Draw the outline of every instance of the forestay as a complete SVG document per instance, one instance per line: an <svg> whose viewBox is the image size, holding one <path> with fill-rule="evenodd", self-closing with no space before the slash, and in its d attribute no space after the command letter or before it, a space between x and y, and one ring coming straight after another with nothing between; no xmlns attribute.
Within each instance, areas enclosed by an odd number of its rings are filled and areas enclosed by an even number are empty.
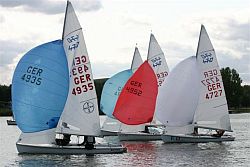
<svg viewBox="0 0 250 167"><path fill-rule="evenodd" d="M91 68L90 62L87 51L81 27L73 8L70 2L68 0L67 7L65 17L65 22L63 35L64 47L67 57L70 77L69 86L69 90L67 100L62 114L59 121L56 132L66 134L84 135L93 136L99 136L100 132L100 124L98 108L96 93Z"/></svg>
<svg viewBox="0 0 250 167"><path fill-rule="evenodd" d="M199 93L198 76L196 61L196 59L194 56L186 59L181 62L174 68L166 79L161 87L159 87L159 91L157 99L156 111L155 115L158 120L167 126L184 126L192 124L193 119L198 102Z"/></svg>
<svg viewBox="0 0 250 167"><path fill-rule="evenodd" d="M200 91L199 104L195 116L195 121L199 126L212 128L217 129L222 129L226 130L231 131L231 126L228 112L228 108L226 99L225 94L222 78L214 49L207 33L204 26L202 24L201 28L196 57L198 63L200 74L199 72L200 80L199 82L200 86Z"/></svg>

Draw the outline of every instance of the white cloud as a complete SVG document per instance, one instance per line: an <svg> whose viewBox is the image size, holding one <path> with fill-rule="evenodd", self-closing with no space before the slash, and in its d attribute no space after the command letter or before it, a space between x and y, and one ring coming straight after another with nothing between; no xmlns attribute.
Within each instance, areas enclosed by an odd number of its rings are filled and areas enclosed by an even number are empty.
<svg viewBox="0 0 250 167"><path fill-rule="evenodd" d="M23 10L29 12L40 12L46 14L58 14L63 13L65 12L65 8L66 2L65 0L4 0L0 1L0 6L8 8L14 8L18 10ZM72 3L76 6L79 11L94 11L99 10L102 6L100 0L80 0L82 1L73 0Z"/></svg>
<svg viewBox="0 0 250 167"><path fill-rule="evenodd" d="M170 68L171 69L179 62L185 58L195 54L198 40L200 24L203 23L206 27L217 54L218 60L222 68L228 66L236 69L246 83L250 83L249 73L250 67L246 65L249 57L249 19L250 13L245 0L234 1L230 1L223 0L219 2L215 0L207 1L186 1L178 0L163 1L159 0L153 1L147 0L139 1L125 0L121 1L113 0L102 1L98 0L87 0L81 1L73 0L72 2L82 26L94 74L95 78L104 77L108 77L122 70L129 69L135 45L137 43L143 58L146 58L150 32L152 31L164 52ZM5 56L1 68L1 74L7 71L11 73L17 62L16 61L21 57L15 58L15 55L20 56L30 49L40 44L57 39L61 37L65 6L66 2L62 0L17 1L9 1L5 0L0 2L0 17L1 29L0 36L1 40L19 43L15 45L9 50L1 49L1 56L6 55L11 55L9 61ZM6 82L7 77L9 82L12 75L0 75L0 82ZM94 12L84 12L86 11L96 11ZM57 12L62 14L52 14ZM35 10L39 11L34 13Z"/></svg>

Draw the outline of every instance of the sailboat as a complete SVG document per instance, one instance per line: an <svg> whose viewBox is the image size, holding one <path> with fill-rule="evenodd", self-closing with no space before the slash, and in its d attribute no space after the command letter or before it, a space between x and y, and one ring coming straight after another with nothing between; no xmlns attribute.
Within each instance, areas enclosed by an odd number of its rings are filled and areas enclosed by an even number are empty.
<svg viewBox="0 0 250 167"><path fill-rule="evenodd" d="M101 97L100 106L101 104L101 109L107 116L107 117L104 122L102 127L101 130L103 136L116 136L118 131L119 132L125 129L127 129L126 126L116 119L114 118L113 114L116 103L122 89L127 81L143 62L139 51L137 46L136 45L134 52L132 61L130 69L122 71L116 74L106 81L103 88ZM139 128L139 129L134 127L137 127L135 126L128 128L130 129L143 130L144 127Z"/></svg>
<svg viewBox="0 0 250 167"><path fill-rule="evenodd" d="M65 145L60 145L55 141L62 136L71 136L69 135L98 137L100 134L100 124L97 100L91 68L90 62L87 51L81 27L73 8L71 2L67 1L63 33L63 40L59 40L40 45L27 53L19 62L15 70L12 83L13 85L12 97L14 114L18 125L22 132L16 144L19 153L34 153L57 154L105 154L122 153L127 150L120 145L115 145L95 144L94 149L90 149L77 143L68 143Z"/></svg>
<svg viewBox="0 0 250 167"><path fill-rule="evenodd" d="M222 78L214 49L204 26L202 24L201 28L198 45L196 56L185 59L175 67L166 80L162 87L163 91L158 96L156 115L159 120L166 125L166 132L162 136L162 140L167 143L187 143L213 142L232 141L236 138L230 135L223 134L225 131L232 132L229 116L227 103ZM218 134L208 133L198 133L197 128L202 128L204 132L205 129L216 130ZM163 99L169 99L169 102Z"/></svg>
<svg viewBox="0 0 250 167"><path fill-rule="evenodd" d="M168 74L168 68L163 51L161 50L160 46L152 33L151 32L148 50L147 62L146 60L133 75L127 83L122 91L122 93L118 99L113 115L119 120L125 124L136 126L140 125L145 130L135 131L129 131L117 133L121 141L140 141L161 140L161 129L157 128L154 117L155 106L158 89L164 81ZM147 94L144 96L138 95L138 91ZM143 85L143 83L145 87L141 87L140 84ZM145 86L147 83L150 87Z"/></svg>

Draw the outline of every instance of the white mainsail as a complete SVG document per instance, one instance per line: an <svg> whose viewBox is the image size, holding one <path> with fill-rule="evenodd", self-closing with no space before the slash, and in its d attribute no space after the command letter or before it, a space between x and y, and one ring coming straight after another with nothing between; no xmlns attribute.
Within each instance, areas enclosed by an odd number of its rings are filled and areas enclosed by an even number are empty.
<svg viewBox="0 0 250 167"><path fill-rule="evenodd" d="M164 81L164 80L167 76L169 72L168 66L166 61L165 56L160 46L152 33L151 32L150 38L148 52L147 58L148 62L151 66L154 71L155 74L157 78L158 84L158 86L161 86Z"/></svg>
<svg viewBox="0 0 250 167"><path fill-rule="evenodd" d="M137 47L135 47L134 55L133 58L131 66L131 69L133 73L138 69L143 62L142 58L141 57L140 53Z"/></svg>
<svg viewBox="0 0 250 167"><path fill-rule="evenodd" d="M198 74L196 62L196 57L193 56L186 59L181 62L173 69L169 75L165 80L163 84L159 89L156 106L156 111L155 113L156 117L160 122L169 127L181 127L186 126L192 124L199 97L199 93Z"/></svg>
<svg viewBox="0 0 250 167"><path fill-rule="evenodd" d="M207 33L204 26L202 24L201 29L196 56L200 74L199 75L200 82L199 80L200 87L200 91L199 104L197 108L194 121L199 127L203 127L215 129L221 129L231 131L231 126L228 112L228 108L223 84L222 78L214 49Z"/></svg>
<svg viewBox="0 0 250 167"><path fill-rule="evenodd" d="M71 3L68 0L66 10L64 28L63 35L63 39L64 49L67 56L70 77L69 90L67 100L64 109L57 126L56 132L64 134L84 135L91 136L99 136L100 132L100 126L99 113L98 108L97 99L91 67L81 27L73 8Z"/></svg>

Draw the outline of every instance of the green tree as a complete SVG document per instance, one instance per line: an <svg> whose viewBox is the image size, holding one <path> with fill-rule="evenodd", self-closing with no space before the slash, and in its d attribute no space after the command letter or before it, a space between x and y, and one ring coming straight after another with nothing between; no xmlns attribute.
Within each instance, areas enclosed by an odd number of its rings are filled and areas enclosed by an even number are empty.
<svg viewBox="0 0 250 167"><path fill-rule="evenodd" d="M239 75L235 69L231 69L228 67L221 69L221 73L225 90L227 100L229 107L239 108L241 103L242 97L242 89L241 85L242 81Z"/></svg>
<svg viewBox="0 0 250 167"><path fill-rule="evenodd" d="M242 99L241 103L242 107L247 107L245 108L250 107L250 85L244 85L243 88L243 92Z"/></svg>
<svg viewBox="0 0 250 167"><path fill-rule="evenodd" d="M105 114L101 111L100 106L100 101L103 87L105 83L108 79L109 78L105 78L101 79L95 79L94 81L97 97L99 110L99 114L102 115L103 115Z"/></svg>
<svg viewBox="0 0 250 167"><path fill-rule="evenodd" d="M4 85L0 85L0 101L7 102L11 101L11 85L9 86Z"/></svg>

